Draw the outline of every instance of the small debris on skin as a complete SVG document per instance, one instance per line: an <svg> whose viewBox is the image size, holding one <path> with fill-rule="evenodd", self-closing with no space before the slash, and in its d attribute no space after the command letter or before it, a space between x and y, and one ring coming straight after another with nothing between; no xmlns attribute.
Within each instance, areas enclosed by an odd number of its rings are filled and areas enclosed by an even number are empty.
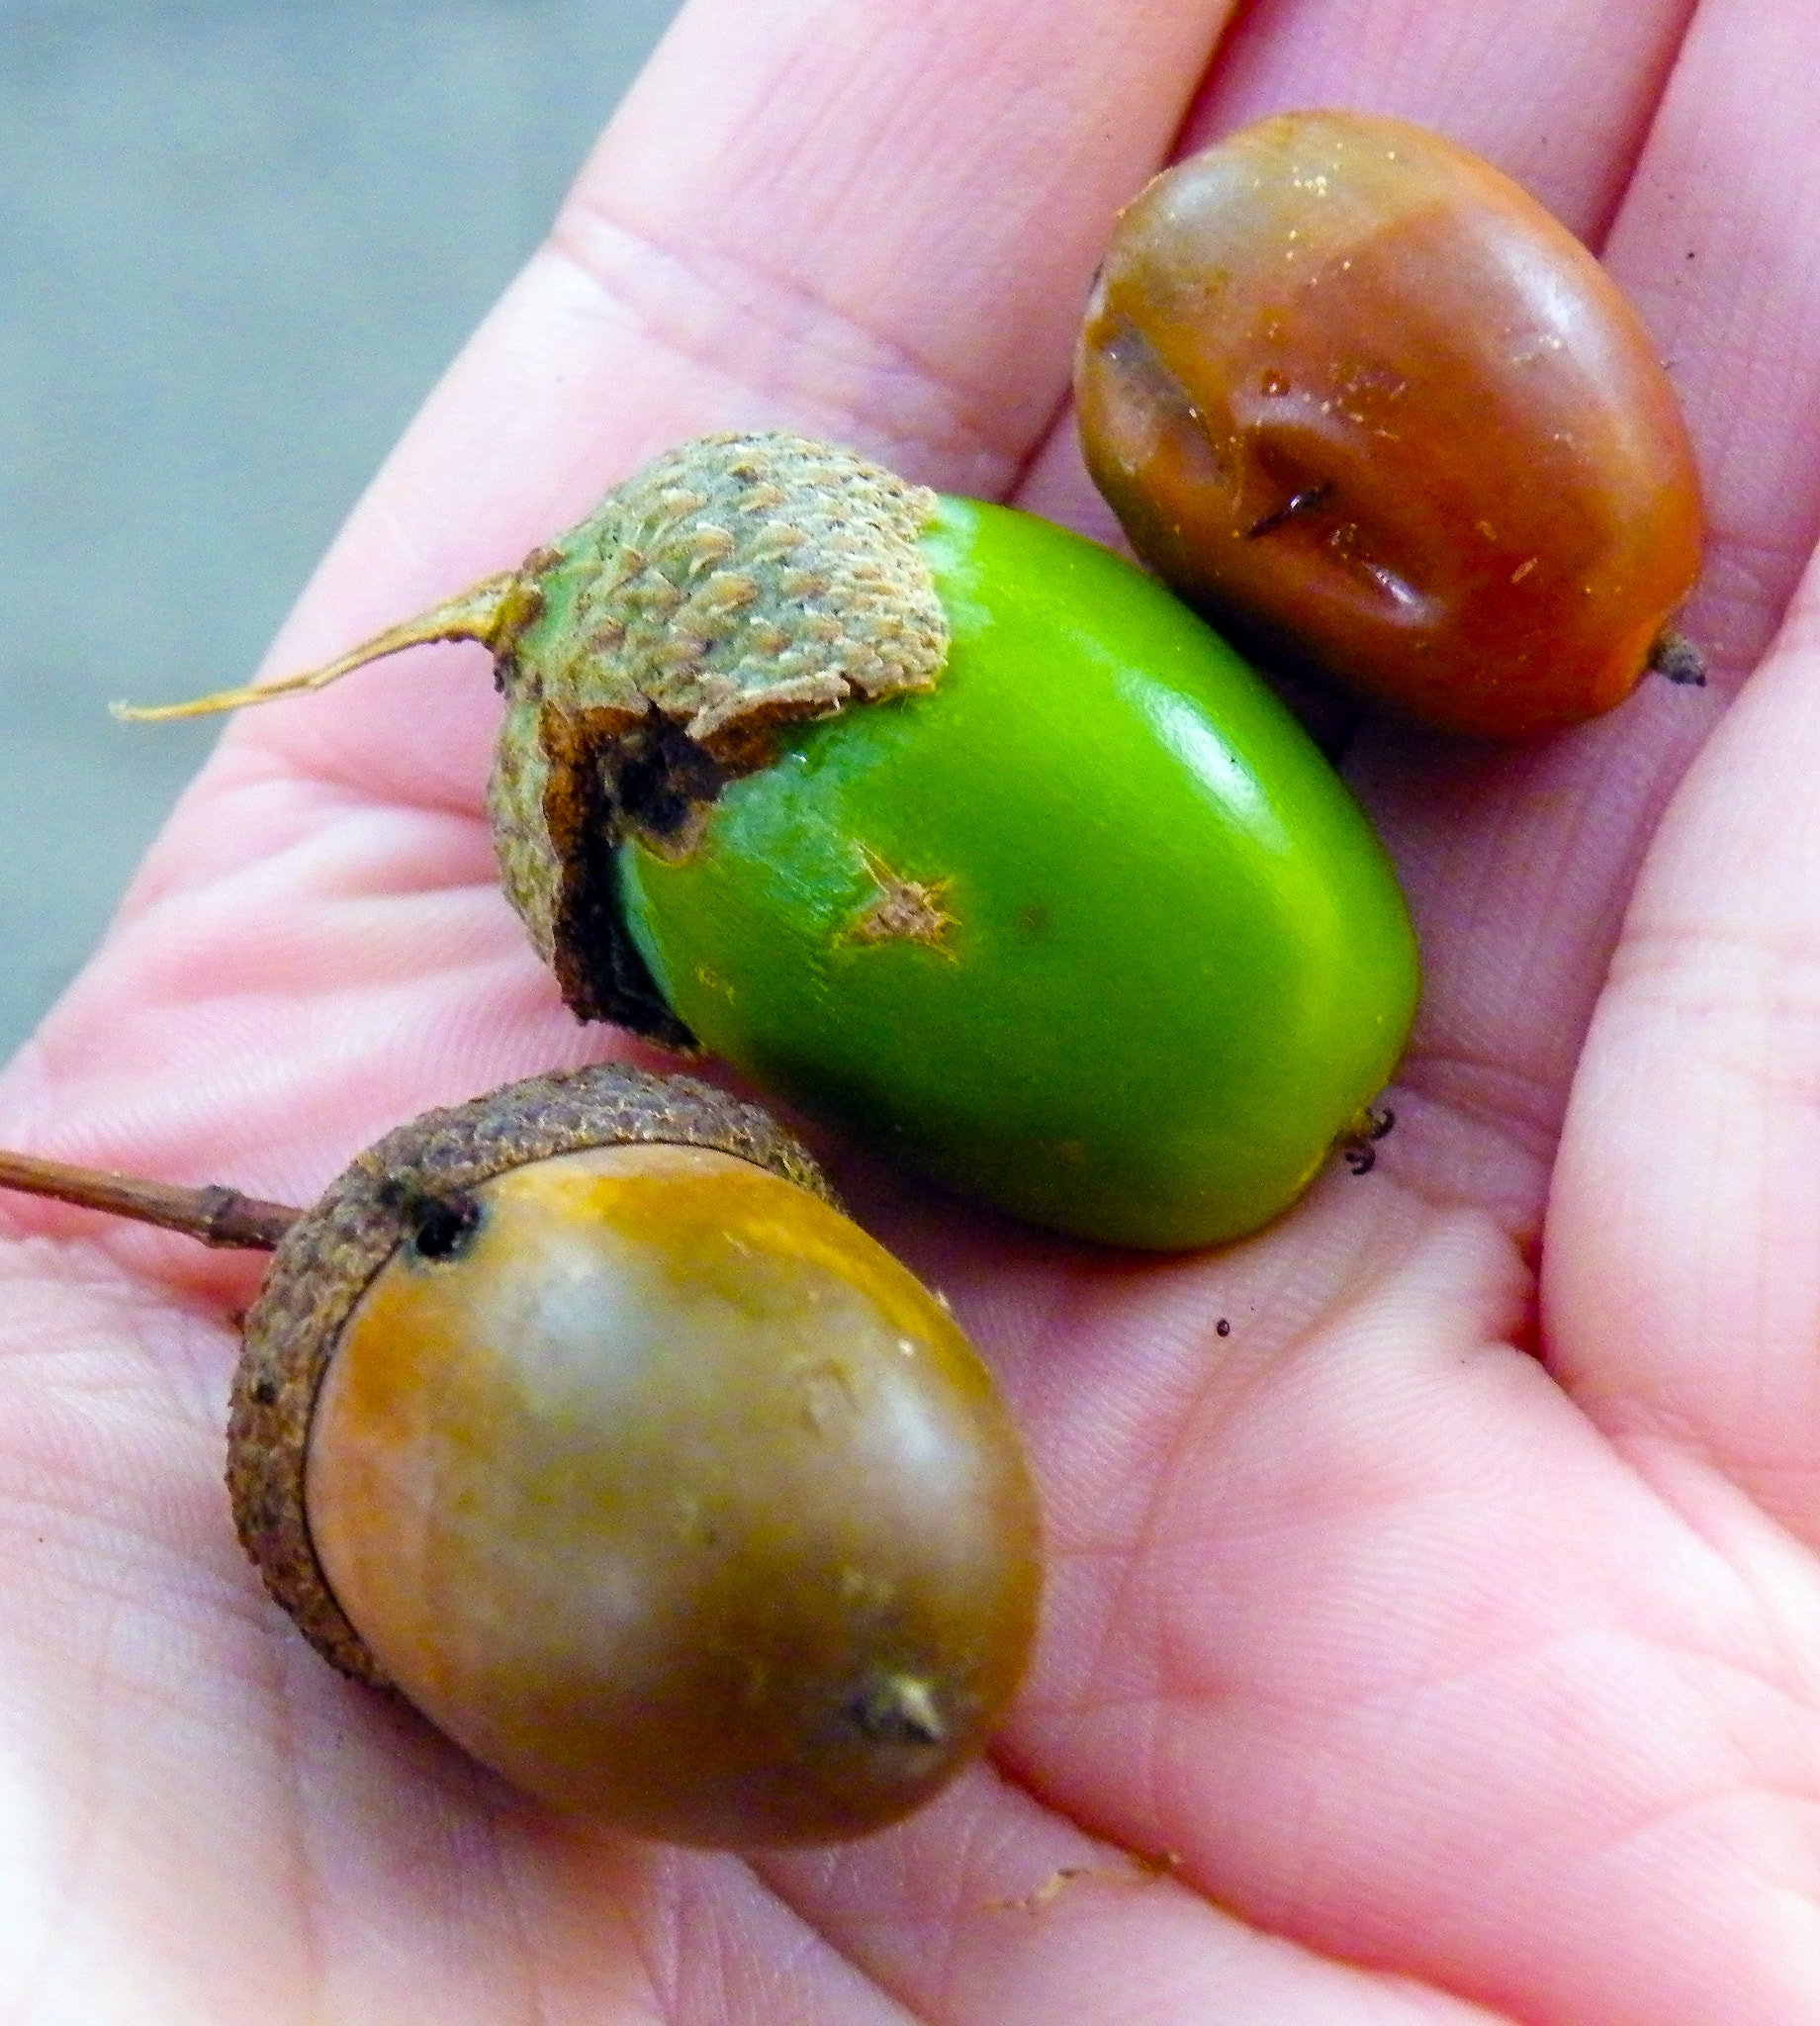
<svg viewBox="0 0 1820 2026"><path fill-rule="evenodd" d="M1147 1885L1173 1875L1181 1866L1181 1855L1174 1851L1165 1851L1153 1856L1133 1855L1127 1867L1093 1866L1060 1867L1029 1894L987 1901L988 1910L1022 1912L1033 1916L1045 1910L1068 1886L1090 1880L1125 1887Z"/></svg>
<svg viewBox="0 0 1820 2026"><path fill-rule="evenodd" d="M1340 1143L1341 1152L1351 1172L1357 1177L1371 1172L1377 1162L1376 1146L1394 1129L1397 1114L1389 1107L1368 1107L1355 1124L1351 1133Z"/></svg>

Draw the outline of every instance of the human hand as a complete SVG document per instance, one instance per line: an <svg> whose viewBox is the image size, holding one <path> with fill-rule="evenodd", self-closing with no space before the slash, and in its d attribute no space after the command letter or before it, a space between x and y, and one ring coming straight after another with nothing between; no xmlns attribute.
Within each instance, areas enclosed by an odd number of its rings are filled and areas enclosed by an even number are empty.
<svg viewBox="0 0 1820 2026"><path fill-rule="evenodd" d="M1563 2026L1808 2019L1819 2009L1820 1271L1814 1260L1820 711L1805 565L1820 527L1810 214L1820 200L1819 25L1797 0L1622 7L1264 0L1215 48L1227 10L1063 0L695 0L587 169L557 233L476 338L373 488L272 654L272 672L305 666L524 552L660 446L709 427L787 425L854 443L914 477L1109 532L1074 453L1063 398L1073 324L1114 210L1165 154L1286 105L1356 104L1434 124L1506 167L1604 252L1668 356L1703 458L1714 537L1690 627L1715 665L1704 693L1652 684L1611 718L1540 747L1490 754L1368 724L1346 768L1400 862L1424 945L1429 993L1376 1173L1332 1172L1271 1232L1225 1252L1161 1261L1085 1252L945 1205L832 1151L864 1219L953 1298L1028 1427L1048 1511L1052 1575L1040 1661L995 1758L902 1829L842 1851L744 1860L656 1849L535 1813L413 1722L328 1673L264 1600L229 1534L219 1474L224 1396L248 1264L36 1204L7 1203L0 1327L0 1590L7 1630L0 1994L20 2018L796 2021L1544 2021ZM622 1046L569 1021L499 896L479 802L496 704L475 654L433 649L234 725L150 859L103 952L0 1085L0 1139L71 1159L306 1202L358 1146L422 1107Z"/></svg>

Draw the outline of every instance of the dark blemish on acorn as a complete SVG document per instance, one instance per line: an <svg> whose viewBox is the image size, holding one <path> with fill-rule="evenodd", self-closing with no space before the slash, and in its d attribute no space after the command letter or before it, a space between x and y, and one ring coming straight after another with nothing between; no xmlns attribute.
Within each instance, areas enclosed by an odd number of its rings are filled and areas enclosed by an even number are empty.
<svg viewBox="0 0 1820 2026"><path fill-rule="evenodd" d="M438 1263L459 1257L472 1246L482 1228L483 1212L480 1203L471 1195L460 1193L446 1199L432 1199L415 1208L410 1245L416 1258Z"/></svg>
<svg viewBox="0 0 1820 2026"><path fill-rule="evenodd" d="M1274 531L1293 519L1307 514L1325 503L1334 490L1331 482L1323 481L1313 486L1299 490L1281 506L1252 523L1245 531L1246 539L1254 539Z"/></svg>
<svg viewBox="0 0 1820 2026"><path fill-rule="evenodd" d="M697 838L705 813L733 776L674 721L653 710L641 724L619 734L610 744L599 762L604 794L599 818L618 835L634 837L661 856L684 856Z"/></svg>
<svg viewBox="0 0 1820 2026"><path fill-rule="evenodd" d="M942 903L953 882L947 879L925 882L904 877L892 870L877 853L862 846L862 857L877 890L844 931L844 937L870 945L901 940L923 944L954 961L954 953L947 945L947 933L956 920Z"/></svg>

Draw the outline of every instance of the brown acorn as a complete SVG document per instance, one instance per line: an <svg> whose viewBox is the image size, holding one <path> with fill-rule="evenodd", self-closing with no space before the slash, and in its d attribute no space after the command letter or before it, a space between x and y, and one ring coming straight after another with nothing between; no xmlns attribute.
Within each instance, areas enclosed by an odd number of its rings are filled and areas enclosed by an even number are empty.
<svg viewBox="0 0 1820 2026"><path fill-rule="evenodd" d="M884 1826L928 1798L979 1752L1024 1669L1040 1589L1037 1507L1014 1425L947 1308L842 1214L810 1156L763 1113L697 1082L607 1067L534 1079L406 1125L361 1155L307 1215L215 1192L183 1227L217 1243L278 1243L265 1284L247 1316L230 1416L228 1481L238 1530L274 1597L338 1669L399 1693L483 1763L552 1805L669 1841L729 1847L838 1840ZM0 1156L0 1181L149 1216L129 1202L33 1181Z"/></svg>

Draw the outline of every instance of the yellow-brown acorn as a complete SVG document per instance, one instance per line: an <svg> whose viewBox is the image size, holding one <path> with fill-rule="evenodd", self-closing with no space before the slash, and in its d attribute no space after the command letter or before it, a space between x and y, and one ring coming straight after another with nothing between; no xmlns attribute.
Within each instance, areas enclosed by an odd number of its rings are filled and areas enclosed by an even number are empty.
<svg viewBox="0 0 1820 2026"><path fill-rule="evenodd" d="M343 1672L400 1694L481 1762L551 1805L666 1841L727 1847L835 1841L886 1826L928 1798L978 1754L1025 1668L1041 1586L1038 1510L1016 1429L986 1371L941 1301L840 1212L810 1156L762 1112L693 1080L606 1067L534 1079L402 1127L362 1154L306 1215L209 1192L208 1218L155 1217L218 1243L277 1243L267 1279L247 1316L230 1416L228 1480L238 1531L271 1591L313 1643ZM146 1215L146 1211L12 1173L0 1155L0 1181Z"/></svg>

